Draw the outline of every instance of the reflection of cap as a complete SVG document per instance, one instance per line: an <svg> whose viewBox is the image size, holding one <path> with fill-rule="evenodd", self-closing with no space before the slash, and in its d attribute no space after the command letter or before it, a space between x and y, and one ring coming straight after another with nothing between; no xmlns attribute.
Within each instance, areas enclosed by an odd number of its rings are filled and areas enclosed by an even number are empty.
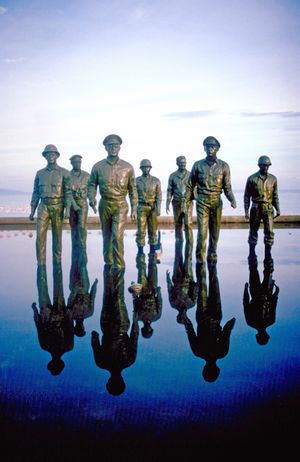
<svg viewBox="0 0 300 462"><path fill-rule="evenodd" d="M122 144L122 140L121 137L115 134L111 134L107 136L104 138L103 142L104 147L106 144Z"/></svg>
<svg viewBox="0 0 300 462"><path fill-rule="evenodd" d="M43 152L42 153L42 154L45 158L45 154L51 152L55 152L59 157L60 155L60 153L58 151L56 146L52 144L47 144Z"/></svg>
<svg viewBox="0 0 300 462"><path fill-rule="evenodd" d="M269 157L267 156L260 156L258 160L258 165L271 165L271 161Z"/></svg>
<svg viewBox="0 0 300 462"><path fill-rule="evenodd" d="M204 147L206 145L214 145L220 148L220 146L221 146L219 142L216 138L212 136L209 136L204 139L203 143Z"/></svg>
<svg viewBox="0 0 300 462"><path fill-rule="evenodd" d="M76 154L72 156L71 156L69 160L72 162L74 160L81 160L82 158L82 156L77 154Z"/></svg>
<svg viewBox="0 0 300 462"><path fill-rule="evenodd" d="M150 160L146 159L143 159L140 163L140 168L143 167L152 167Z"/></svg>

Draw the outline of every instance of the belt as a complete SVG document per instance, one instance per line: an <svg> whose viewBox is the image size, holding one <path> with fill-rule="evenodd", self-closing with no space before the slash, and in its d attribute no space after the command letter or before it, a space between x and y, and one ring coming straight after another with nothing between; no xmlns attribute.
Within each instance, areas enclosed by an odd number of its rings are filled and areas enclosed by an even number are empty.
<svg viewBox="0 0 300 462"><path fill-rule="evenodd" d="M63 200L60 198L42 198L41 201L43 204L48 205L63 205Z"/></svg>

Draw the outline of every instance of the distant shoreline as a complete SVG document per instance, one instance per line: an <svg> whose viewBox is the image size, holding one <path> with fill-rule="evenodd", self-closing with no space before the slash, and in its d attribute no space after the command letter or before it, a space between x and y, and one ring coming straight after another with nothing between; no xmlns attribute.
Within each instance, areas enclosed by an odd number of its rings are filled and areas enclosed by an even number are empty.
<svg viewBox="0 0 300 462"><path fill-rule="evenodd" d="M36 218L31 222L28 217L0 217L0 229L36 229ZM221 225L222 227L235 228L245 228L249 226L248 221L242 216L222 216ZM300 215L282 215L274 220L274 227L300 227ZM158 219L158 225L160 229L172 229L174 226L174 221L172 216L160 216ZM99 218L100 217L97 216L93 217L88 217L88 229L101 229ZM136 224L132 223L128 216L126 225L126 229L136 229ZM193 215L193 228L197 229L197 217ZM68 229L70 228L68 220L64 220L63 228Z"/></svg>

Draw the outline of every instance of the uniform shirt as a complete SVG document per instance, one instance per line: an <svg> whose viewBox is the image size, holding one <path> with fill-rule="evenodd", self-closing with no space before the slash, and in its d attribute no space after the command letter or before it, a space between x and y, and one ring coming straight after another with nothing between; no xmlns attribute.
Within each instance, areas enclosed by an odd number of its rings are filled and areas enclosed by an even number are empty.
<svg viewBox="0 0 300 462"><path fill-rule="evenodd" d="M97 191L97 186L99 186L100 195L105 200L112 202L122 202L125 200L127 193L129 194L130 202L132 209L136 207L137 199L134 170L131 164L118 158L116 162L112 162L107 159L104 159L100 161L93 166L90 178L88 190L88 197L90 202L94 204Z"/></svg>
<svg viewBox="0 0 300 462"><path fill-rule="evenodd" d="M79 171L79 172L72 170L70 172L70 178L72 194L76 202L80 202L85 201L87 200L88 184L90 176L90 174L82 170Z"/></svg>
<svg viewBox="0 0 300 462"><path fill-rule="evenodd" d="M202 160L195 162L192 168L189 179L187 195L192 196L195 185L197 189L197 195L199 199L218 199L223 190L227 199L231 202L235 200L234 195L231 188L230 171L228 164L220 159L216 159L212 162L210 162L206 159L202 159Z"/></svg>
<svg viewBox="0 0 300 462"><path fill-rule="evenodd" d="M186 170L182 172L178 170L174 172L169 176L167 192L167 205L169 205L171 201L172 198L174 200L172 201L180 202L183 198L185 194L190 172Z"/></svg>
<svg viewBox="0 0 300 462"><path fill-rule="evenodd" d="M252 175L247 179L244 195L244 208L247 213L250 205L250 201L252 198L252 203L259 205L265 204L274 206L277 212L280 212L277 183L277 179L274 175L267 173L267 175L261 175L260 170Z"/></svg>
<svg viewBox="0 0 300 462"><path fill-rule="evenodd" d="M136 182L137 191L138 197L138 205L148 205L153 207L155 205L158 212L160 213L161 203L162 199L161 184L159 179L151 175L147 176L142 175L142 176L137 177Z"/></svg>
<svg viewBox="0 0 300 462"><path fill-rule="evenodd" d="M50 199L57 200L58 202L64 199L66 206L71 200L70 177L69 171L57 165L50 168L49 165L43 169L39 170L36 174L34 182L34 187L31 202L31 208L36 209L37 206L40 200L46 199Z"/></svg>

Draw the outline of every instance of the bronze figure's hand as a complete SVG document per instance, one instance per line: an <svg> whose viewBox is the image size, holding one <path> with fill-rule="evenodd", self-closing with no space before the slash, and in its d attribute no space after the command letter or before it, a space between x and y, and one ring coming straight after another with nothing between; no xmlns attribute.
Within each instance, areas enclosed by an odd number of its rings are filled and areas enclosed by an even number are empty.
<svg viewBox="0 0 300 462"><path fill-rule="evenodd" d="M276 214L275 214L273 219L275 219L280 216L280 212L278 211L277 210Z"/></svg>
<svg viewBox="0 0 300 462"><path fill-rule="evenodd" d="M234 199L231 203L231 207L235 209L236 207L237 209L237 205L235 200Z"/></svg>
<svg viewBox="0 0 300 462"><path fill-rule="evenodd" d="M249 212L245 212L245 218L248 222L249 218Z"/></svg>
<svg viewBox="0 0 300 462"><path fill-rule="evenodd" d="M34 219L34 213L31 213L29 216L29 220L33 221Z"/></svg>
<svg viewBox="0 0 300 462"><path fill-rule="evenodd" d="M136 222L137 218L137 213L134 209L131 213L131 218L132 222Z"/></svg>

